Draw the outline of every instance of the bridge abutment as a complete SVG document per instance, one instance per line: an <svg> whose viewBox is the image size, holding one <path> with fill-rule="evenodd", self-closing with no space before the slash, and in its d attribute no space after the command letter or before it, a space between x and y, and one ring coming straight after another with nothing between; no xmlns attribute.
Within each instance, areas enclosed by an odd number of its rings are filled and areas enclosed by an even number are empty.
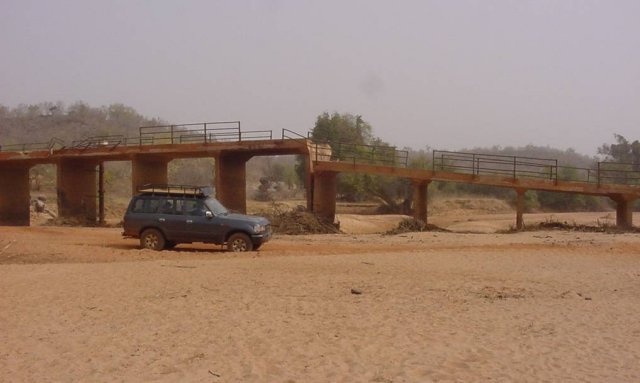
<svg viewBox="0 0 640 383"><path fill-rule="evenodd" d="M252 156L245 154L221 154L215 160L215 166L216 172L215 176L216 192L216 197L223 205L229 209L241 212L246 214L246 163Z"/></svg>
<svg viewBox="0 0 640 383"><path fill-rule="evenodd" d="M327 222L333 223L335 221L336 205L337 181L337 173L333 172L316 172L314 175L313 185L314 189L313 194L313 211L319 218Z"/></svg>
<svg viewBox="0 0 640 383"><path fill-rule="evenodd" d="M88 223L95 223L97 218L97 162L80 159L65 159L60 161L57 168L57 179L58 213L59 217L65 219L74 219Z"/></svg>
<svg viewBox="0 0 640 383"><path fill-rule="evenodd" d="M168 184L168 165L169 159L165 158L138 156L131 161L132 171L132 194L135 195L140 187L146 184Z"/></svg>
<svg viewBox="0 0 640 383"><path fill-rule="evenodd" d="M13 226L29 226L30 222L30 197L29 166L17 166L15 167L0 167L0 225Z"/></svg>
<svg viewBox="0 0 640 383"><path fill-rule="evenodd" d="M414 211L413 213L414 219L422 221L427 224L428 216L428 212L427 208L428 200L428 187L431 181L427 181L421 180L420 181L414 180L413 183L414 189L413 194Z"/></svg>

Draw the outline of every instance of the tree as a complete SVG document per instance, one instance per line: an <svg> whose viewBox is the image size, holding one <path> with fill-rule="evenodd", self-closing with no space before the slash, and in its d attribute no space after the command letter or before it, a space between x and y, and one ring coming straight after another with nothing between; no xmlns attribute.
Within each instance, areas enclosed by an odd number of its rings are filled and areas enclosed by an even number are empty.
<svg viewBox="0 0 640 383"><path fill-rule="evenodd" d="M637 140L630 142L624 137L618 134L613 134L616 141L616 144L603 144L598 150L598 154L604 155L606 160L636 165L640 165L640 142ZM639 170L640 166L634 166L635 170Z"/></svg>
<svg viewBox="0 0 640 383"><path fill-rule="evenodd" d="M342 114L334 112L332 115L325 111L317 117L315 125L311 132L311 139L316 142L321 143L329 143L334 154L340 154L341 150L341 144L367 144L371 142L373 138L371 125L362 119L362 115L354 115L347 113ZM362 197L356 197L360 192L362 185L357 185L360 180L356 177L340 177L338 184L338 193L348 200ZM299 184L304 185L306 181L305 179L306 165L302 156L296 158L295 170Z"/></svg>
<svg viewBox="0 0 640 383"><path fill-rule="evenodd" d="M342 114L336 113L330 114L326 112L317 117L316 123L312 131L312 139L320 142L339 143L364 144L369 144L373 140L372 129L371 125L363 120L361 115Z"/></svg>
<svg viewBox="0 0 640 383"><path fill-rule="evenodd" d="M354 157L363 159L370 159L371 163L390 164L380 159L394 160L395 148L374 135L372 127L361 115L343 114L336 113L330 114L325 112L317 117L316 123L312 131L312 139L318 142L327 142L332 148L332 157L341 160L350 160ZM385 212L407 212L405 208L406 202L410 200L412 190L408 181L396 178L362 174L339 174L337 182L337 190L339 198L346 201L378 200L383 203L379 210ZM365 145L371 145L376 146L374 154L373 148Z"/></svg>

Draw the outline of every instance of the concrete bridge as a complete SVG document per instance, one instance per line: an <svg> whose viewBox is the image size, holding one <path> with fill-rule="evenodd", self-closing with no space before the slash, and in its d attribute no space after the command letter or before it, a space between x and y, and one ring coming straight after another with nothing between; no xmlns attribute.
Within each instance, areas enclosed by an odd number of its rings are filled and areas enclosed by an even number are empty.
<svg viewBox="0 0 640 383"><path fill-rule="evenodd" d="M140 128L139 137L101 136L73 142L69 147L56 138L47 143L27 144L4 146L0 152L0 225L30 225L30 192L29 171L32 166L40 164L55 164L57 168L58 211L61 218L72 218L94 223L104 215L104 196L103 163L109 161L130 161L132 165L131 187L133 194L142 185L149 183L167 183L167 165L173 159L210 157L215 159L217 198L230 209L246 212L246 162L254 156L301 155L307 159L307 207L319 216L330 221L335 220L337 174L348 172L394 176L412 180L414 187L414 217L427 222L427 186L434 180L486 185L510 188L516 190L516 228L523 228L524 196L527 190L537 190L607 196L616 202L617 224L622 227L632 227L632 203L640 197L640 173L633 164L599 163L597 169L583 169L559 166L556 160L479 154L434 151L430 168L407 168L408 153L391 147L316 142L283 128L281 137L275 139L271 131L242 131L238 121L149 127ZM563 179L563 171L571 170L571 179Z"/></svg>

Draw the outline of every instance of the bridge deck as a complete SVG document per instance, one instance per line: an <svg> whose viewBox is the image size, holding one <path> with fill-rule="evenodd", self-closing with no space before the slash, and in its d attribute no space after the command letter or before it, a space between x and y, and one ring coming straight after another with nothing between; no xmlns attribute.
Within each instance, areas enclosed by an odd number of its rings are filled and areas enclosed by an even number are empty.
<svg viewBox="0 0 640 383"><path fill-rule="evenodd" d="M115 161L128 160L138 155L153 156L161 158L185 158L214 157L224 152L243 153L254 156L267 155L279 155L308 154L307 139L276 139L274 140L257 140L233 142L184 143L180 144L153 144L122 146L99 146L87 148L64 148L56 150L43 150L8 152L0 152L0 165L30 165L55 163L62 159L71 158L84 159L98 161Z"/></svg>
<svg viewBox="0 0 640 383"><path fill-rule="evenodd" d="M319 172L361 173L400 177L409 179L420 180L446 181L520 189L575 193L602 196L622 195L640 197L640 187L632 185L610 184L599 184L583 182L520 178L467 174L443 171L437 171L422 169L404 168L389 166L365 164L351 162L329 161L314 161L314 171Z"/></svg>

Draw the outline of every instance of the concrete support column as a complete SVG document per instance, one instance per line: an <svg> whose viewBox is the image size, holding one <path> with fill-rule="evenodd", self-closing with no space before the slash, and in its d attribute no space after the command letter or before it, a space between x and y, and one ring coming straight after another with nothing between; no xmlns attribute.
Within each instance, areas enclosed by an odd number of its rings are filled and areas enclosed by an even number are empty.
<svg viewBox="0 0 640 383"><path fill-rule="evenodd" d="M76 219L88 223L95 223L97 216L97 162L80 159L65 159L60 161L57 167L57 180L58 210L60 218L67 218Z"/></svg>
<svg viewBox="0 0 640 383"><path fill-rule="evenodd" d="M98 166L98 218L99 224L104 225L105 223L105 186L104 173L105 171L104 166L104 162L100 162Z"/></svg>
<svg viewBox="0 0 640 383"><path fill-rule="evenodd" d="M0 225L13 226L29 226L30 222L30 193L29 170L29 166L21 166L19 167L0 167Z"/></svg>
<svg viewBox="0 0 640 383"><path fill-rule="evenodd" d="M622 195L618 195L610 197L616 202L616 225L621 228L628 229L633 227L633 207L636 197L632 196Z"/></svg>
<svg viewBox="0 0 640 383"><path fill-rule="evenodd" d="M523 189L516 189L516 230L524 230L524 224L523 215L525 207L525 194L527 190Z"/></svg>
<svg viewBox="0 0 640 383"><path fill-rule="evenodd" d="M144 156L138 156L132 160L132 194L135 195L140 187L146 184L168 184L168 165L169 159L165 158L161 158Z"/></svg>
<svg viewBox="0 0 640 383"><path fill-rule="evenodd" d="M216 169L215 179L216 189L216 198L229 209L243 213L246 213L246 162L252 157L245 154L221 154L215 161Z"/></svg>
<svg viewBox="0 0 640 383"><path fill-rule="evenodd" d="M335 221L336 204L337 184L337 173L333 172L323 172L314 174L313 209L314 213L322 220L332 223Z"/></svg>
<svg viewBox="0 0 640 383"><path fill-rule="evenodd" d="M308 172L305 178L305 186L307 211L313 212L314 210L313 202L314 198L314 179L313 175L309 172Z"/></svg>
<svg viewBox="0 0 640 383"><path fill-rule="evenodd" d="M427 206L428 200L428 187L431 181L424 181L413 181L414 188L413 195L414 211L413 213L414 219L422 221L427 224L428 216Z"/></svg>

